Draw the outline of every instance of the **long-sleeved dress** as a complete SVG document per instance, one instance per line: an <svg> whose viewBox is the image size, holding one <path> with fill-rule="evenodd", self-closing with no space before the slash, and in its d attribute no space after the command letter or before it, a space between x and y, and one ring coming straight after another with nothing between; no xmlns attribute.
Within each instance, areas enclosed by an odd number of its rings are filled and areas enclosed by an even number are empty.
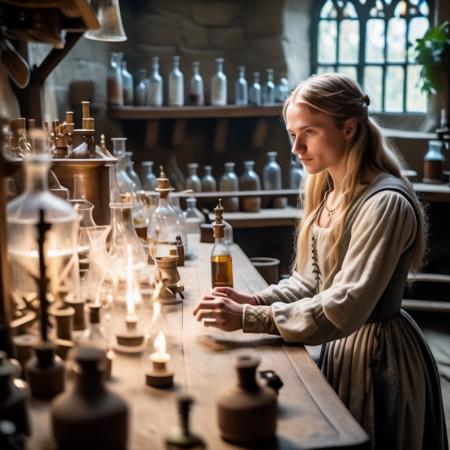
<svg viewBox="0 0 450 450"><path fill-rule="evenodd" d="M342 243L343 255L340 269L326 286L314 272L314 266L323 274L327 272L325 256L331 244L327 239L328 229L314 225L310 237L311 248L306 269L302 273L294 272L290 278L255 294L259 305L245 305L243 321L244 332L266 332L279 334L287 341L314 345L323 344L319 365L324 375L355 418L370 436L372 449L439 450L448 448L439 378L434 360L416 324L400 307L412 254L412 247L418 237L418 210L414 194L403 181L389 174L380 174L363 191L350 210Z"/></svg>

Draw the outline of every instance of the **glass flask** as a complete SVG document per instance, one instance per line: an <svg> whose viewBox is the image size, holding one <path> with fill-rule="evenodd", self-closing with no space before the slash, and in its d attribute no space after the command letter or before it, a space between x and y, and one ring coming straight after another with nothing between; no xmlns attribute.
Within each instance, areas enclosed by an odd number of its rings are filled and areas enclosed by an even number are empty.
<svg viewBox="0 0 450 450"><path fill-rule="evenodd" d="M424 157L424 176L423 181L426 183L442 183L443 168L443 164L445 159L442 150L445 149L445 145L441 141L435 140L431 140L428 144L428 150Z"/></svg>
<svg viewBox="0 0 450 450"><path fill-rule="evenodd" d="M134 82L132 74L127 70L127 62L122 60L122 73L123 93L123 97L124 105L134 105Z"/></svg>
<svg viewBox="0 0 450 450"><path fill-rule="evenodd" d="M184 212L180 205L180 197L175 193L170 196L169 201L170 204L177 214L178 215L179 227L181 231L179 234L180 235L184 245L185 253L187 256L188 248L188 239L186 231L186 222L184 216Z"/></svg>
<svg viewBox="0 0 450 450"><path fill-rule="evenodd" d="M150 197L146 191L141 190L136 192L136 200L133 207L133 221L136 233L140 239L144 246L147 245L147 230L149 222Z"/></svg>
<svg viewBox="0 0 450 450"><path fill-rule="evenodd" d="M127 167L126 142L127 138L110 138L113 143L113 152L114 156L118 159L117 163L114 167L115 169L115 178L117 182L118 194L116 198L112 199L112 201L116 202L120 201L121 194L130 194L134 196L135 194L134 184L127 172ZM111 193L113 193L113 188L111 188Z"/></svg>
<svg viewBox="0 0 450 450"><path fill-rule="evenodd" d="M253 82L249 89L248 98L250 106L251 105L257 106L261 105L261 100L262 102L261 95L261 86L259 81L260 77L260 76L259 72L254 72L253 75Z"/></svg>
<svg viewBox="0 0 450 450"><path fill-rule="evenodd" d="M115 106L123 106L124 102L123 93L123 83L121 67L121 63L123 55L121 52L110 52L110 64L107 71L107 101L108 105Z"/></svg>
<svg viewBox="0 0 450 450"><path fill-rule="evenodd" d="M263 188L266 190L277 190L282 188L282 180L281 169L279 165L276 160L277 152L273 151L269 151L267 154L267 161L263 169Z"/></svg>
<svg viewBox="0 0 450 450"><path fill-rule="evenodd" d="M189 174L187 178L186 177L185 189L192 189L194 193L195 192L201 192L201 181L197 174L198 164L196 163L189 163L188 166L188 172Z"/></svg>
<svg viewBox="0 0 450 450"><path fill-rule="evenodd" d="M9 266L12 297L22 311L33 310L35 301L39 298L37 281L40 277L38 246L38 231L36 226L39 222L40 211L44 211L44 219L51 227L45 234L46 273L48 278L48 287L49 299L60 302L79 300L79 268L77 248L78 244L79 216L70 203L55 196L48 189L48 174L51 163L47 133L43 130L35 129L30 132L33 153L27 156L24 161L25 183L25 192L7 204L7 221Z"/></svg>
<svg viewBox="0 0 450 450"><path fill-rule="evenodd" d="M203 214L196 208L197 199L193 197L186 198L186 204L187 208L185 212L184 210L184 215L186 223L185 227L189 242L199 242L200 238L200 224L205 222L205 218Z"/></svg>
<svg viewBox="0 0 450 450"><path fill-rule="evenodd" d="M152 57L152 68L150 76L148 80L148 99L147 104L151 106L163 106L163 80L159 72L159 57Z"/></svg>
<svg viewBox="0 0 450 450"><path fill-rule="evenodd" d="M140 190L142 190L142 184L140 179L134 168L134 162L132 159L133 153L131 152L125 152L126 162L126 170L128 177L132 180L134 189L135 191Z"/></svg>
<svg viewBox="0 0 450 450"><path fill-rule="evenodd" d="M101 309L101 305L97 303L89 304L89 322L88 326L84 331L79 341L80 345L92 346L102 350L106 353L108 349L109 345L106 333L101 323L100 316Z"/></svg>
<svg viewBox="0 0 450 450"><path fill-rule="evenodd" d="M154 191L157 185L156 177L153 171L154 162L152 161L144 161L141 163L142 169L142 179L143 189L149 191Z"/></svg>
<svg viewBox="0 0 450 450"><path fill-rule="evenodd" d="M267 105L271 105L275 103L275 86L273 80L273 69L268 68L270 69L266 69L266 82L265 82L263 87L262 88L262 104Z"/></svg>
<svg viewBox="0 0 450 450"><path fill-rule="evenodd" d="M222 191L239 191L239 181L237 176L234 171L235 163L233 162L226 162L225 165L225 171L221 178L219 182L219 189ZM239 197L226 197L223 201L224 208L229 212L235 212L239 210Z"/></svg>
<svg viewBox="0 0 450 450"><path fill-rule="evenodd" d="M134 96L134 102L136 106L146 106L147 104L148 92L149 82L147 78L147 73L145 69L139 69L137 73L137 82L135 87Z"/></svg>
<svg viewBox="0 0 450 450"><path fill-rule="evenodd" d="M180 62L180 56L174 56L172 70L169 74L169 106L184 106L184 78L182 73L179 68Z"/></svg>
<svg viewBox="0 0 450 450"><path fill-rule="evenodd" d="M295 160L291 160L290 166L289 177L289 188L292 189L299 189L300 184L304 176L304 172L301 165Z"/></svg>
<svg viewBox="0 0 450 450"><path fill-rule="evenodd" d="M275 91L275 101L279 103L284 103L287 98L289 94L289 87L287 78L283 77L280 77L280 79Z"/></svg>
<svg viewBox="0 0 450 450"><path fill-rule="evenodd" d="M239 65L238 69L238 73L237 77L235 81L235 105L248 105L248 87L247 82L245 78L245 67Z"/></svg>
<svg viewBox="0 0 450 450"><path fill-rule="evenodd" d="M203 80L200 74L199 70L200 62L192 62L192 74L191 78L190 83L189 104L199 106L204 105L204 89Z"/></svg>
<svg viewBox="0 0 450 450"><path fill-rule="evenodd" d="M240 190L244 191L255 190L260 190L261 186L259 177L254 170L255 161L245 161L244 164L245 169L243 173L239 179L239 186ZM261 207L261 197L256 196L254 197L241 197L241 207L242 211L249 212L258 212Z"/></svg>
<svg viewBox="0 0 450 450"><path fill-rule="evenodd" d="M216 106L223 106L227 104L227 80L226 76L223 71L224 58L215 58L216 69L215 73L211 79L211 105Z"/></svg>
<svg viewBox="0 0 450 450"><path fill-rule="evenodd" d="M212 192L216 191L217 187L217 184L215 179L212 174L212 166L208 165L204 165L204 175L201 180L201 190L204 192Z"/></svg>

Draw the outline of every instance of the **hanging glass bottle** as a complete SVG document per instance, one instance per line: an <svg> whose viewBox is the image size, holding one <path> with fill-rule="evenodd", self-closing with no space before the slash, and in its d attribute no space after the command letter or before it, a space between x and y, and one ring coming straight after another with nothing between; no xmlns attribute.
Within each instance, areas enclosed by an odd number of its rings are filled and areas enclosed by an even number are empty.
<svg viewBox="0 0 450 450"><path fill-rule="evenodd" d="M149 83L147 77L147 73L145 69L139 69L137 73L137 82L135 88L134 97L134 101L136 106L147 106L148 90L148 85Z"/></svg>
<svg viewBox="0 0 450 450"><path fill-rule="evenodd" d="M275 86L273 80L273 69L266 69L266 81L262 89L262 103L265 105L273 105L275 102Z"/></svg>
<svg viewBox="0 0 450 450"><path fill-rule="evenodd" d="M289 177L289 188L292 189L299 189L300 184L304 176L304 172L301 165L296 161L295 160L291 160L290 166Z"/></svg>
<svg viewBox="0 0 450 450"><path fill-rule="evenodd" d="M261 86L259 82L260 75L259 72L254 72L253 75L253 82L249 89L249 104L252 105L257 106L261 105Z"/></svg>
<svg viewBox="0 0 450 450"><path fill-rule="evenodd" d="M192 105L199 106L204 105L204 89L203 80L200 74L199 70L200 62L192 62L192 74L190 84L189 103Z"/></svg>
<svg viewBox="0 0 450 450"><path fill-rule="evenodd" d="M266 190L277 190L282 188L282 182L281 169L276 160L277 152L269 151L267 154L267 161L263 169L263 188Z"/></svg>
<svg viewBox="0 0 450 450"><path fill-rule="evenodd" d="M133 187L135 191L142 190L142 184L140 179L134 168L134 162L132 159L133 153L131 152L125 152L126 164L126 171L129 177L132 181L133 183Z"/></svg>
<svg viewBox="0 0 450 450"><path fill-rule="evenodd" d="M110 64L108 68L107 75L107 101L108 105L115 106L123 106L124 102L123 93L123 83L121 67L121 63L123 54L120 52L111 52L110 57Z"/></svg>
<svg viewBox="0 0 450 450"><path fill-rule="evenodd" d="M122 61L122 71L123 93L123 97L124 105L134 105L134 86L133 77L131 73L127 69L127 65L126 61Z"/></svg>
<svg viewBox="0 0 450 450"><path fill-rule="evenodd" d="M193 197L186 198L186 204L187 208L184 214L185 219L186 223L186 234L187 232L189 242L199 242L200 238L200 224L205 222L204 215L196 208L197 199Z"/></svg>
<svg viewBox="0 0 450 450"><path fill-rule="evenodd" d="M152 57L152 69L151 74L149 78L148 89L148 100L147 104L151 106L163 106L163 80L159 72L159 57Z"/></svg>
<svg viewBox="0 0 450 450"><path fill-rule="evenodd" d="M189 174L187 178L186 179L185 189L192 189L193 192L201 192L201 181L197 174L198 164L196 163L189 163L188 166L188 170Z"/></svg>
<svg viewBox="0 0 450 450"><path fill-rule="evenodd" d="M226 162L225 165L225 171L220 179L219 186L220 191L239 191L239 181L237 176L234 171L235 163L233 162ZM235 212L239 210L239 197L225 197L223 201L224 207L228 212Z"/></svg>
<svg viewBox="0 0 450 450"><path fill-rule="evenodd" d="M212 174L212 166L208 165L204 165L204 175L201 180L201 190L204 192L213 192L217 190L217 184L215 179Z"/></svg>
<svg viewBox="0 0 450 450"><path fill-rule="evenodd" d="M223 106L227 104L227 80L226 76L223 71L224 58L216 58L215 61L216 65L216 69L215 73L211 79L211 105L216 106Z"/></svg>
<svg viewBox="0 0 450 450"><path fill-rule="evenodd" d="M235 83L235 104L244 106L248 104L248 87L247 82L245 78L245 67L239 65L238 70L238 74Z"/></svg>
<svg viewBox="0 0 450 450"><path fill-rule="evenodd" d="M239 186L241 191L257 190L261 189L259 176L257 174L254 170L254 161L245 161L244 164L245 169L243 173L239 179ZM241 197L241 207L242 211L249 212L258 212L261 207L261 197L256 196L254 197Z"/></svg>
<svg viewBox="0 0 450 450"><path fill-rule="evenodd" d="M169 75L169 106L184 106L184 78L182 73L179 68L180 62L180 56L173 56L173 66L172 70Z"/></svg>
<svg viewBox="0 0 450 450"><path fill-rule="evenodd" d="M135 194L134 184L127 173L126 168L127 168L126 143L127 138L110 138L113 143L113 152L114 156L118 159L117 163L115 167L115 178L117 183L118 193L118 197L111 200L115 202L120 202L120 194L131 194L133 197ZM112 194L114 190L112 186L111 190Z"/></svg>
<svg viewBox="0 0 450 450"><path fill-rule="evenodd" d="M280 77L279 83L276 87L275 100L279 103L284 103L287 98L289 94L289 87L287 78L283 77Z"/></svg>
<svg viewBox="0 0 450 450"><path fill-rule="evenodd" d="M142 181L143 185L143 189L147 191L154 191L157 185L156 178L155 173L154 175L153 168L154 162L152 161L144 161L141 163L142 169L142 174L143 176Z"/></svg>

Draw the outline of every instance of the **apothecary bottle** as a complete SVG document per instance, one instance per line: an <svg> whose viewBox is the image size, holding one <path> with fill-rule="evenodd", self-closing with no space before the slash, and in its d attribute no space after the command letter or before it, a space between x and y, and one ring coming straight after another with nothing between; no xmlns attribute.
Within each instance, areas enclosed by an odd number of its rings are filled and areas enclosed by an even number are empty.
<svg viewBox="0 0 450 450"><path fill-rule="evenodd" d="M245 161L244 164L245 169L243 173L239 179L239 186L241 191L260 190L261 186L259 177L254 170L254 161ZM256 196L254 197L247 197L243 196L240 202L242 211L249 212L258 212L261 207L261 197Z"/></svg>
<svg viewBox="0 0 450 450"><path fill-rule="evenodd" d="M142 184L140 179L134 168L134 162L132 159L133 153L131 152L125 152L126 164L126 171L129 177L132 181L133 183L133 187L135 191L142 190Z"/></svg>
<svg viewBox="0 0 450 450"><path fill-rule="evenodd" d="M148 88L148 84L147 73L145 69L139 69L137 75L137 82L135 87L134 100L136 106L147 106Z"/></svg>
<svg viewBox="0 0 450 450"><path fill-rule="evenodd" d="M299 189L300 184L303 179L304 175L304 172L301 165L296 161L295 160L291 160L290 166L289 177L289 188L292 189Z"/></svg>
<svg viewBox="0 0 450 450"><path fill-rule="evenodd" d="M123 97L124 105L134 105L134 82L132 74L127 70L127 65L126 61L122 61L122 70L123 92Z"/></svg>
<svg viewBox="0 0 450 450"><path fill-rule="evenodd" d="M149 191L154 191L157 185L156 178L156 177L153 171L154 162L152 161L144 161L141 163L142 169L142 179L143 189Z"/></svg>
<svg viewBox="0 0 450 450"><path fill-rule="evenodd" d="M289 87L287 78L283 77L280 77L279 83L277 84L275 94L275 98L276 102L280 103L284 103L287 98L289 94Z"/></svg>
<svg viewBox="0 0 450 450"><path fill-rule="evenodd" d="M261 105L261 95L262 97L261 90L261 86L259 81L260 77L260 76L259 72L254 72L253 75L253 81L250 87L249 88L249 95L248 93L249 100L249 104L252 105L257 106Z"/></svg>
<svg viewBox="0 0 450 450"><path fill-rule="evenodd" d="M169 106L184 106L184 79L183 74L179 68L180 62L180 56L173 56L173 65L172 70L169 75Z"/></svg>
<svg viewBox="0 0 450 450"><path fill-rule="evenodd" d="M277 190L282 188L282 180L281 169L279 165L276 160L277 152L269 151L267 154L267 161L263 169L263 188L266 190Z"/></svg>
<svg viewBox="0 0 450 450"><path fill-rule="evenodd" d="M423 181L426 183L442 183L442 174L444 159L445 159L442 152L443 148L445 148L444 144L440 141L434 140L430 140L428 146L428 150L424 157L424 177Z"/></svg>
<svg viewBox="0 0 450 450"><path fill-rule="evenodd" d="M200 63L198 62L192 62L192 74L190 82L189 103L192 105L199 106L204 105L204 87L203 80L201 76L199 71Z"/></svg>
<svg viewBox="0 0 450 450"><path fill-rule="evenodd" d="M120 52L111 52L110 57L110 64L107 71L107 101L108 105L117 106L123 106L124 102L123 93L123 84L121 67L121 63L123 54Z"/></svg>
<svg viewBox="0 0 450 450"><path fill-rule="evenodd" d="M188 176L186 179L185 189L192 189L194 193L195 192L201 192L201 181L197 174L198 164L196 163L189 163L188 166Z"/></svg>
<svg viewBox="0 0 450 450"><path fill-rule="evenodd" d="M273 69L266 69L266 81L262 89L262 103L265 105L271 105L275 103L275 86L273 80Z"/></svg>
<svg viewBox="0 0 450 450"><path fill-rule="evenodd" d="M213 226L215 240L211 255L211 276L212 288L219 287L233 287L233 269L232 258L228 247L224 239L224 224L215 222Z"/></svg>
<svg viewBox="0 0 450 450"><path fill-rule="evenodd" d="M152 68L150 76L148 80L148 99L147 104L150 106L163 106L163 80L159 72L159 57L152 57Z"/></svg>
<svg viewBox="0 0 450 450"><path fill-rule="evenodd" d="M186 233L188 234L188 238L189 242L199 242L200 234L200 224L205 222L204 216L197 208L197 199L193 197L186 198L186 211L184 211L184 215L186 223Z"/></svg>
<svg viewBox="0 0 450 450"><path fill-rule="evenodd" d="M225 165L225 171L220 179L219 186L220 191L239 191L239 181L237 176L234 171L235 163L233 162L226 162ZM225 197L223 200L223 204L226 211L231 212L235 212L239 210L239 197Z"/></svg>
<svg viewBox="0 0 450 450"><path fill-rule="evenodd" d="M213 192L217 190L217 184L215 179L212 174L212 166L208 165L204 165L204 174L202 178L201 179L201 188L203 192Z"/></svg>
<svg viewBox="0 0 450 450"><path fill-rule="evenodd" d="M223 71L224 58L215 58L216 69L215 73L211 79L211 105L216 106L223 106L227 104L227 80L226 76Z"/></svg>
<svg viewBox="0 0 450 450"><path fill-rule="evenodd" d="M235 104L238 105L244 106L248 104L248 86L247 82L245 78L245 67L239 65L237 77L235 81Z"/></svg>

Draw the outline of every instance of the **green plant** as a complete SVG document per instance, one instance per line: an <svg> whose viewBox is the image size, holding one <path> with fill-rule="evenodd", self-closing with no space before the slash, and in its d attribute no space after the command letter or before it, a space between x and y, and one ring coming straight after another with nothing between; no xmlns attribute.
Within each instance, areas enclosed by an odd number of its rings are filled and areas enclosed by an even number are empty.
<svg viewBox="0 0 450 450"><path fill-rule="evenodd" d="M439 72L442 70L450 72L450 48L449 23L446 21L439 25L429 28L422 38L416 40L414 49L416 62L422 65L420 76L421 76L420 85L422 92L430 94L436 94L439 86Z"/></svg>

